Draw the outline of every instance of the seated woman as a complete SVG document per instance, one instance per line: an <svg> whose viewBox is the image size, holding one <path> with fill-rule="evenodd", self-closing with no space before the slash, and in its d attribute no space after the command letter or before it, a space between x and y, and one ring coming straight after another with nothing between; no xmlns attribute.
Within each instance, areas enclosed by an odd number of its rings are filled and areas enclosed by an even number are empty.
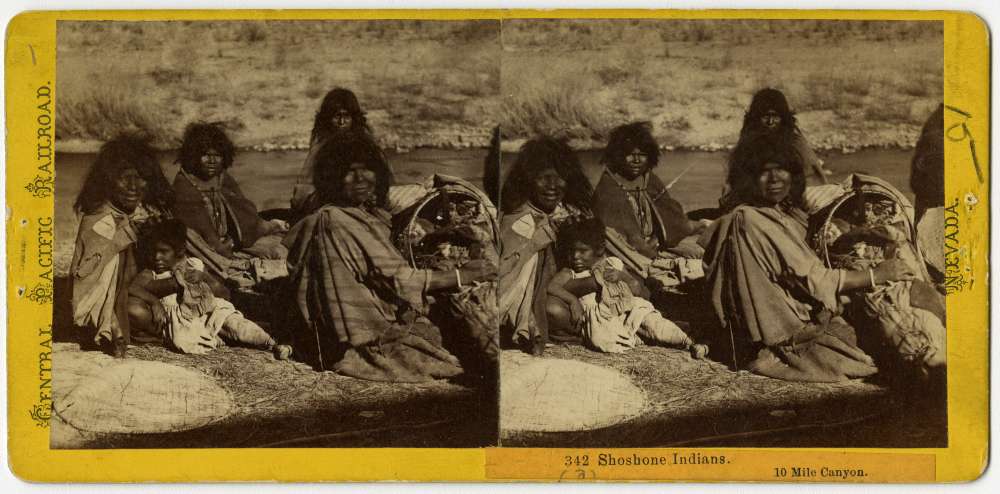
<svg viewBox="0 0 1000 494"><path fill-rule="evenodd" d="M779 138L766 136L747 143L733 159L733 194L740 202L731 212L720 218L710 233L704 259L712 304L725 333L716 340L729 348L724 354L731 358L734 366L775 378L799 381L832 382L873 375L877 370L872 359L857 347L855 330L841 317L840 294L892 281L912 279L916 274L904 263L895 259L884 261L868 272L827 268L806 242L806 215L802 209L805 175L801 157L792 144Z"/></svg>
<svg viewBox="0 0 1000 494"><path fill-rule="evenodd" d="M945 277L944 218L944 200L945 196L944 183L944 105L940 104L925 122L915 147L910 170L910 187L914 193L915 223L917 227L919 245L931 269L932 279L938 283L944 283Z"/></svg>
<svg viewBox="0 0 1000 494"><path fill-rule="evenodd" d="M739 198L731 192L733 176L742 172L733 169L732 160L737 154L742 154L741 148L761 136L771 136L785 141L798 152L805 168L812 171L821 183L827 183L827 176L833 173L824 167L824 163L816 154L797 125L797 120L782 92L772 88L766 88L757 92L753 97L749 108L745 115L738 142L731 155L730 161L727 165L727 177L719 203L724 212L730 210L738 204Z"/></svg>
<svg viewBox="0 0 1000 494"><path fill-rule="evenodd" d="M75 210L81 217L70 271L72 278L72 310L75 325L96 333L93 341L116 357L123 358L132 339L128 314L128 287L137 270L135 247L138 229L145 224L156 221L168 212L172 201L172 191L160 168L155 151L146 141L134 136L122 135L104 144L100 149L75 203Z"/></svg>
<svg viewBox="0 0 1000 494"><path fill-rule="evenodd" d="M681 205L673 199L660 179L650 171L659 164L659 147L653 137L648 122L637 122L614 128L601 160L605 167L592 201L594 213L607 227L617 233L624 242L611 244L615 255L631 261L635 271L645 271L644 260L636 260L639 256L617 251L616 247L629 246L640 255L651 260L661 257L701 258L702 250L693 236L703 230L705 222L688 221Z"/></svg>
<svg viewBox="0 0 1000 494"><path fill-rule="evenodd" d="M541 137L529 141L523 145L501 191L500 231L501 239L499 279L501 335L510 335L511 342L534 354L541 354L549 338L546 314L547 287L557 270L553 244L560 225L578 220L586 213L591 195L591 188L572 149L563 142L547 137Z"/></svg>
<svg viewBox="0 0 1000 494"><path fill-rule="evenodd" d="M374 148L378 149L374 136L356 96L351 90L337 87L331 90L326 94L315 116L310 139L310 145L290 201L294 216L303 216L310 213L322 205L317 203L313 183L316 160L319 150L331 141L342 141L346 143L353 140L368 141Z"/></svg>
<svg viewBox="0 0 1000 494"><path fill-rule="evenodd" d="M290 251L288 261L290 274L288 294L292 297L294 320L290 321L297 358L321 370L332 370L348 376L379 381L418 382L458 375L462 372L457 359L442 347L440 331L426 318L428 293L492 277L495 270L483 261L471 261L455 272L422 270L411 267L391 241L389 213L384 209L389 183L389 174L384 162L368 146L355 145L335 148L325 146L318 151L314 182L317 196L324 205L295 225L284 240Z"/></svg>
<svg viewBox="0 0 1000 494"><path fill-rule="evenodd" d="M222 129L215 125L203 123L193 123L186 128L177 160L181 167L172 183L175 196L173 215L182 220L189 230L192 251L217 274L228 277L229 261L237 257L246 258L282 259L287 254L280 241L288 226L281 220L264 220L258 214L257 208L243 193L234 179L226 171L234 162L235 146Z"/></svg>

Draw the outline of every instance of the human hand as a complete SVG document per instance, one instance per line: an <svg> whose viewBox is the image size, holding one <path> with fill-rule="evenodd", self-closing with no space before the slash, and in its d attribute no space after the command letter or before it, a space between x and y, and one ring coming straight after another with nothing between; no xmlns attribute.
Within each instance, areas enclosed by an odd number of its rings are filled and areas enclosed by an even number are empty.
<svg viewBox="0 0 1000 494"><path fill-rule="evenodd" d="M154 326L159 329L166 325L167 321L167 314L164 307L160 301L157 300L150 304Z"/></svg>
<svg viewBox="0 0 1000 494"><path fill-rule="evenodd" d="M290 225L286 221L279 219L273 219L267 222L269 226L267 231L270 233L285 233L289 231Z"/></svg>
<svg viewBox="0 0 1000 494"><path fill-rule="evenodd" d="M233 256L235 246L233 240L227 238L219 244L219 246L216 250L218 254L228 258Z"/></svg>
<svg viewBox="0 0 1000 494"><path fill-rule="evenodd" d="M690 222L692 234L699 234L705 231L709 227L713 224L713 221L708 219L702 219Z"/></svg>
<svg viewBox="0 0 1000 494"><path fill-rule="evenodd" d="M689 241L681 241L678 245L670 249L669 248L669 253L689 259L701 259L704 255L705 251L700 245L695 242Z"/></svg>
<svg viewBox="0 0 1000 494"><path fill-rule="evenodd" d="M465 263L461 269L463 280L472 281L482 281L494 278L497 271L496 266L483 259L476 259Z"/></svg>
<svg viewBox="0 0 1000 494"><path fill-rule="evenodd" d="M603 272L603 276L606 281L612 283L617 283L623 279L624 275L621 271L614 269L608 269Z"/></svg>
<svg viewBox="0 0 1000 494"><path fill-rule="evenodd" d="M195 269L188 269L183 272L183 276L184 280L187 284L194 284L199 283L205 281L205 272Z"/></svg>
<svg viewBox="0 0 1000 494"><path fill-rule="evenodd" d="M570 307L571 317L574 324L578 323L584 316L584 310L582 304L578 300L574 300Z"/></svg>
<svg viewBox="0 0 1000 494"><path fill-rule="evenodd" d="M879 264L873 269L873 273L876 284L881 284L894 281L906 281L916 279L917 273L908 264L898 259L887 259Z"/></svg>

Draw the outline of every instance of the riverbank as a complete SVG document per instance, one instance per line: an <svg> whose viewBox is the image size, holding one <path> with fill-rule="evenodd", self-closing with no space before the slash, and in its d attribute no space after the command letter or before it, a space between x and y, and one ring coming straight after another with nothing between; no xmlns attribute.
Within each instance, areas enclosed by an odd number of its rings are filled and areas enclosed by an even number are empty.
<svg viewBox="0 0 1000 494"><path fill-rule="evenodd" d="M864 145L857 145L858 139L851 139L846 133L836 132L829 135L820 132L821 141L810 141L814 150L820 153L852 154L857 152L871 150L899 150L908 151L914 149L921 127L920 125L898 125L865 134ZM403 155L419 150L482 150L487 148L488 140L456 135L453 139L440 138L437 143L408 146L399 145L389 148L394 154ZM89 139L68 139L55 141L57 153L80 154L92 154L98 151L104 141ZM258 145L238 148L240 152L262 153L308 151L308 145L303 142L284 143L266 142ZM735 141L731 143L712 142L690 146L660 145L661 150L668 152L727 152L732 150ZM603 150L606 145L605 140L572 138L566 140L574 150L586 152ZM501 150L505 153L515 153L529 139L525 138L507 138L501 143Z"/></svg>

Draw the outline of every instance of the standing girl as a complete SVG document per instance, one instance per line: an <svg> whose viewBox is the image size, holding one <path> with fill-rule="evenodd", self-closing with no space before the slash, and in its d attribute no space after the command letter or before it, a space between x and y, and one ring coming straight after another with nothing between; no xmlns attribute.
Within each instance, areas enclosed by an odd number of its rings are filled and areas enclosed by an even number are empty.
<svg viewBox="0 0 1000 494"><path fill-rule="evenodd" d="M313 179L319 150L329 143L334 143L328 149L338 146L344 148L355 145L352 141L360 141L377 151L378 146L357 98L351 90L337 87L326 94L315 117L310 139L310 147L298 179L294 187L290 205L298 217L308 214L321 205L317 203L314 193ZM384 155L378 151L379 159L386 161ZM390 174L390 184L392 179Z"/></svg>

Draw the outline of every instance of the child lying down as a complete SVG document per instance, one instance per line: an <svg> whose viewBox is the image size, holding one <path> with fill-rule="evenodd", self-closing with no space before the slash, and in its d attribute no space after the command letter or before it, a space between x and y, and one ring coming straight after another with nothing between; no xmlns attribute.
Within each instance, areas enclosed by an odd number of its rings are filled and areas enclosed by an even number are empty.
<svg viewBox="0 0 1000 494"><path fill-rule="evenodd" d="M150 323L162 333L166 343L181 352L192 354L205 354L227 342L272 351L276 358L283 360L291 357L292 349L289 345L278 345L273 338L256 323L246 318L227 300L221 296L226 290L209 274L204 272L204 264L199 258L184 256L185 226L175 220L169 220L151 229L148 239L152 252L152 268L140 272L132 282L129 291L136 304L142 302L149 305L153 317Z"/></svg>
<svg viewBox="0 0 1000 494"><path fill-rule="evenodd" d="M604 228L599 220L591 219L562 229L558 241L569 267L560 270L548 285L550 326L554 329L565 328L579 331L588 345L597 350L609 353L620 353L644 343L689 349L695 358L704 358L708 351L707 345L697 344L676 324L662 316L649 301L636 295L643 292L641 283L625 271L621 259L604 256Z"/></svg>

